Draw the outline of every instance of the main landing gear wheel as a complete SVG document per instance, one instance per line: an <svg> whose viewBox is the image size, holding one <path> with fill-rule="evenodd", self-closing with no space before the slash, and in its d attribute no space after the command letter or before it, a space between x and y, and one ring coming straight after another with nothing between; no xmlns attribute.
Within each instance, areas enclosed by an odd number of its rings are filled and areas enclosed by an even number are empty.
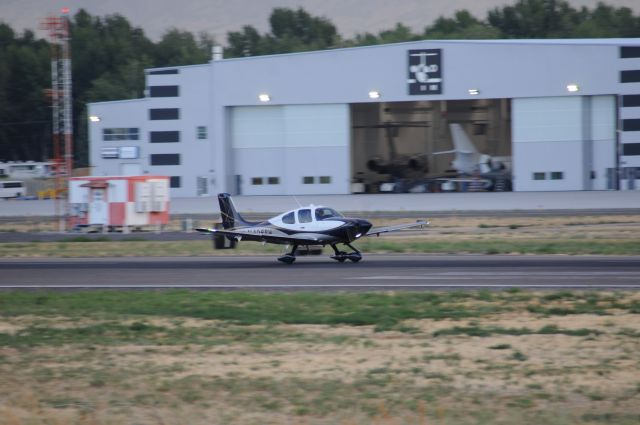
<svg viewBox="0 0 640 425"><path fill-rule="evenodd" d="M298 247L298 245L293 245L292 251L288 253L283 256L278 258L278 261L282 262L289 265L293 264L296 260L295 253Z"/></svg>
<svg viewBox="0 0 640 425"><path fill-rule="evenodd" d="M283 256L278 258L278 261L282 262L289 265L295 262L296 258L294 255L291 255L287 254Z"/></svg>

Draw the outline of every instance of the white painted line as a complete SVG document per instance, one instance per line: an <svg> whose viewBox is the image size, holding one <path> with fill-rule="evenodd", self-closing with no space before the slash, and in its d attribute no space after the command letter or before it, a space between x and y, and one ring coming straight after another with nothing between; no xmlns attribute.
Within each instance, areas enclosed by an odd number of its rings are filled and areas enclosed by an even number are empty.
<svg viewBox="0 0 640 425"><path fill-rule="evenodd" d="M0 285L0 289L168 289L172 288L179 289L239 289L300 288L391 288L395 287L402 288L553 288L557 289L568 288L584 288L601 289L617 288L640 289L640 284L589 285L585 284L511 284L452 284L448 283L438 284L420 284L412 283L410 284L261 284L186 284L182 285L176 284L151 284L147 285L137 284L116 284L112 285L104 284L87 285L89 284L69 285Z"/></svg>
<svg viewBox="0 0 640 425"><path fill-rule="evenodd" d="M514 271L478 272L473 271L469 272L436 272L432 275L461 276L489 276L493 277L498 275L503 276L550 276L554 277L561 276L606 276L610 275L615 276L631 276L640 277L640 270L638 271L596 271L590 272L568 271L532 271L520 272Z"/></svg>
<svg viewBox="0 0 640 425"><path fill-rule="evenodd" d="M560 276L532 273L530 274L524 274L520 276L477 276L473 275L463 276L446 276L432 275L428 276L412 275L414 276L390 275L362 276L358 277L345 277L344 280L457 280L487 280L487 277L491 280L513 280L514 277L533 278L545 276L548 277L552 277L558 280L570 280L579 278L584 279L595 279L596 276L585 275L581 276L571 276L573 275ZM610 274L610 278L618 280L628 279L638 280L640 279L640 275L621 276L614 274ZM598 276L600 279L602 276Z"/></svg>

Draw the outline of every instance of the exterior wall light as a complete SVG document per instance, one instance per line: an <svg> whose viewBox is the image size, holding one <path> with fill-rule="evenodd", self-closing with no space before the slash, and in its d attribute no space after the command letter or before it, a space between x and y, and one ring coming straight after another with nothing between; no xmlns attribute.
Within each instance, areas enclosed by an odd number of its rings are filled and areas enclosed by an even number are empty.
<svg viewBox="0 0 640 425"><path fill-rule="evenodd" d="M379 91L371 90L373 91L369 91L368 95L370 99L378 99L382 96L381 95Z"/></svg>
<svg viewBox="0 0 640 425"><path fill-rule="evenodd" d="M567 91L570 92L578 92L579 90L579 86L576 84L568 84L566 87Z"/></svg>
<svg viewBox="0 0 640 425"><path fill-rule="evenodd" d="M90 122L92 122L96 123L101 121L101 118L99 116L95 115L90 115L89 118Z"/></svg>
<svg viewBox="0 0 640 425"><path fill-rule="evenodd" d="M258 99L262 102L269 102L271 99L269 94L265 93L261 93L260 95L259 93Z"/></svg>
<svg viewBox="0 0 640 425"><path fill-rule="evenodd" d="M478 95L480 94L480 90L478 89L469 89L468 92L468 94L473 96Z"/></svg>

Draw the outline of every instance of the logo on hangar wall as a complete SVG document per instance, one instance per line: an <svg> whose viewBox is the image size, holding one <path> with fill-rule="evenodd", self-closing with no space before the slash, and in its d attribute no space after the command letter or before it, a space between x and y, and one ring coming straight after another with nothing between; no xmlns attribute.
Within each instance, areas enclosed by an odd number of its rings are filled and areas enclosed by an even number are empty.
<svg viewBox="0 0 640 425"><path fill-rule="evenodd" d="M408 50L408 83L410 95L421 95L442 94L442 76L441 49L418 49L418 50Z"/></svg>

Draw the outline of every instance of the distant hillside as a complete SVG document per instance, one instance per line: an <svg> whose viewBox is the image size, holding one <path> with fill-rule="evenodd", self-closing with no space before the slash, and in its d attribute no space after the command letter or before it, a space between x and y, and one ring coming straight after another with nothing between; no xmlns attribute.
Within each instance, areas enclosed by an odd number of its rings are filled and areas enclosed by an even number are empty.
<svg viewBox="0 0 640 425"><path fill-rule="evenodd" d="M369 32L376 33L381 30L391 29L398 21L419 32L439 16L450 16L457 10L466 9L479 18L484 18L488 9L514 3L514 0L314 0L0 0L0 19L19 31L25 28L37 30L41 18L52 13L58 13L62 7L69 7L73 13L82 7L92 14L100 16L116 13L124 15L136 26L142 27L150 38L157 40L168 28L175 27L196 33L202 31L213 34L219 42L226 43L227 31L239 30L243 25L251 25L262 31L268 30L268 17L274 7L303 8L314 15L327 17L337 26L341 36L350 37L357 33ZM636 14L640 13L640 0L606 0L606 4L617 7L626 6L634 10ZM575 8L584 5L593 8L599 0L568 0Z"/></svg>

